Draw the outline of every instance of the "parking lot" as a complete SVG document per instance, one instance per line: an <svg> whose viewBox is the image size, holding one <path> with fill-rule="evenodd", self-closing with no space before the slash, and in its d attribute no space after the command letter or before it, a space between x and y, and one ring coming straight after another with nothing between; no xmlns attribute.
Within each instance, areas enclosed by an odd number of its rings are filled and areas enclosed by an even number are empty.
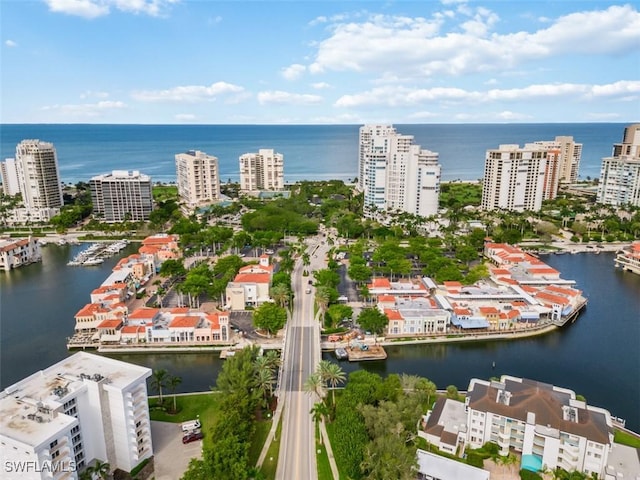
<svg viewBox="0 0 640 480"><path fill-rule="evenodd" d="M175 480L182 477L188 466L189 462L192 458L201 458L202 452L202 440L196 441L186 444L182 443L183 432L179 423L174 423L151 421L151 427L152 441L155 454L154 462L155 468L155 474L154 476L156 480Z"/></svg>

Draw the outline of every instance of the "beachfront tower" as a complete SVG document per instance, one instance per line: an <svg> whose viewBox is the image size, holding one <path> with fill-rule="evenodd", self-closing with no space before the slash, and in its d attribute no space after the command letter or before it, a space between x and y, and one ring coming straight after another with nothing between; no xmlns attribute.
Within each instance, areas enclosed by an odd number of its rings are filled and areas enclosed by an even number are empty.
<svg viewBox="0 0 640 480"><path fill-rule="evenodd" d="M372 216L376 211L405 212L425 217L437 214L441 171L438 154L422 148L414 143L414 136L399 134L392 125L365 125L360 128L359 141L359 166L358 189L364 193L365 215Z"/></svg>
<svg viewBox="0 0 640 480"><path fill-rule="evenodd" d="M273 149L259 149L258 153L245 153L239 157L240 177L240 191L245 193L263 191L280 191L284 189L284 159L283 155L279 153L275 153Z"/></svg>
<svg viewBox="0 0 640 480"><path fill-rule="evenodd" d="M178 192L183 213L189 215L199 208L206 207L220 200L220 184L219 177L218 158L200 151L195 150L191 150L186 152L175 155Z"/></svg>
<svg viewBox="0 0 640 480"><path fill-rule="evenodd" d="M623 206L630 205L640 207L640 124L634 124L625 128L622 143L614 144L612 156L603 158L602 163L597 198L596 202L616 206Z"/></svg>
<svg viewBox="0 0 640 480"><path fill-rule="evenodd" d="M53 216L58 214L63 204L63 199L56 152L53 144L37 140L24 140L16 146L15 165L16 175L26 217L31 221L48 221Z"/></svg>
<svg viewBox="0 0 640 480"><path fill-rule="evenodd" d="M540 210L543 200L556 198L559 181L559 161L561 153L559 149L553 149L533 143L527 144L522 148L517 145L500 145L498 149L491 149L486 152L481 205L484 210L493 210L536 211Z"/></svg>
<svg viewBox="0 0 640 480"><path fill-rule="evenodd" d="M93 213L107 223L130 221L147 221L153 208L152 182L150 177L137 171L115 170L108 174L95 176L90 179L90 187L93 206Z"/></svg>

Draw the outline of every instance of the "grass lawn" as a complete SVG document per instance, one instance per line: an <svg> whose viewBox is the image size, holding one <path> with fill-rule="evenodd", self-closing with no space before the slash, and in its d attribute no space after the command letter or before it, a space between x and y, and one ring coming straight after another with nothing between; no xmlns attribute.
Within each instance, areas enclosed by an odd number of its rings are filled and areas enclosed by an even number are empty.
<svg viewBox="0 0 640 480"><path fill-rule="evenodd" d="M269 448L263 464L261 468L261 472L264 476L265 480L275 480L276 473L279 453L282 424L282 420L281 418L276 431L276 434Z"/></svg>
<svg viewBox="0 0 640 480"><path fill-rule="evenodd" d="M175 414L171 414L153 407L157 405L158 400L155 398L149 399L150 413L151 420L175 423L180 423L198 418L200 419L204 436L205 445L211 443L211 437L207 434L214 421L218 411L218 402L219 396L215 393L209 394L199 394L180 396L176 396L176 402L179 412ZM163 397L165 405L173 408L173 395Z"/></svg>
<svg viewBox="0 0 640 480"><path fill-rule="evenodd" d="M640 448L640 438L637 437L619 429L615 429L614 438L614 442L617 443L635 448Z"/></svg>
<svg viewBox="0 0 640 480"><path fill-rule="evenodd" d="M256 422L256 427L251 444L249 452L249 465L256 465L261 452L270 430L272 425L272 418Z"/></svg>
<svg viewBox="0 0 640 480"><path fill-rule="evenodd" d="M319 426L316 426L316 444L317 462L318 480L334 480L334 478L331 469L327 451L325 445L320 443L320 433Z"/></svg>

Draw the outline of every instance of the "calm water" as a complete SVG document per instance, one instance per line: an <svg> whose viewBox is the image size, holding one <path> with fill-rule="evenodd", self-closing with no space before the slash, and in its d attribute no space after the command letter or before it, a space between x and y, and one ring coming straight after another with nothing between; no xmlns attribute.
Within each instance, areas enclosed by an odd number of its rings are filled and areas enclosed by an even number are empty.
<svg viewBox="0 0 640 480"><path fill-rule="evenodd" d="M385 362L340 363L345 371L363 368L382 374L406 372L431 378L440 389L452 384L463 390L471 377L486 378L504 373L527 377L573 389L586 397L589 403L607 408L615 415L626 418L629 428L640 431L640 353L640 276L614 270L612 253L550 256L544 260L561 271L564 278L574 279L589 298L589 306L575 324L546 336L514 342L497 342L397 347L388 348L389 357ZM116 259L110 259L100 266L89 268L67 267L66 263L80 247L49 245L43 249L44 261L9 273L0 272L0 389L67 356L66 338L74 328L73 315L88 302L90 292L106 278ZM213 385L222 364L216 354L139 354L121 355L116 358L157 369L164 368L184 379L179 391L202 391Z"/></svg>
<svg viewBox="0 0 640 480"><path fill-rule="evenodd" d="M359 125L254 125L67 125L0 125L0 159L14 157L16 145L23 139L34 138L53 143L57 151L61 177L64 182L88 181L93 176L117 169L131 170L136 169L151 176L154 181L175 182L175 154L194 149L219 157L220 179L237 181L239 177L238 156L264 148L271 148L284 155L286 181L332 179L352 180L357 174L358 136ZM539 140L551 140L560 135L573 136L583 147L580 177L599 177L601 158L611 154L613 143L621 141L625 124L601 123L582 123L578 124L429 124L395 125L400 134L414 135L416 144L439 153L443 178L447 180L477 180L483 175L485 151L505 143L522 144Z"/></svg>

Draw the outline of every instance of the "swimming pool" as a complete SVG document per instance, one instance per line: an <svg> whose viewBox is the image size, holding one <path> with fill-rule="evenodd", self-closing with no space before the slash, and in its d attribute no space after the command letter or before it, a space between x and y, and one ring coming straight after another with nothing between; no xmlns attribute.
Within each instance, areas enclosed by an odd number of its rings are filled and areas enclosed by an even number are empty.
<svg viewBox="0 0 640 480"><path fill-rule="evenodd" d="M525 469L533 472L537 472L542 470L542 461L541 457L534 455L530 454L524 455L523 453L521 463L521 469Z"/></svg>

